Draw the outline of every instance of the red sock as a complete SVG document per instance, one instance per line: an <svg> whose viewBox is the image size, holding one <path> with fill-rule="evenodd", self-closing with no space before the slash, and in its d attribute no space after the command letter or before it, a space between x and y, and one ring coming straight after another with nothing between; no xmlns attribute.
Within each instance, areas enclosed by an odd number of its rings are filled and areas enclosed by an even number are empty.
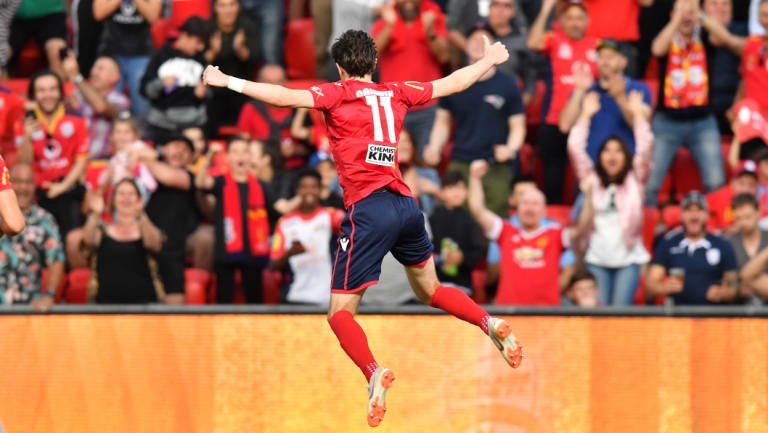
<svg viewBox="0 0 768 433"><path fill-rule="evenodd" d="M368 346L367 338L363 330L355 320L349 311L342 310L335 313L331 318L329 322L332 329L346 354L362 371L368 381L378 366Z"/></svg>
<svg viewBox="0 0 768 433"><path fill-rule="evenodd" d="M440 285L430 299L430 306L441 309L451 314L460 319L473 324L479 327L488 335L488 320L490 317L486 311L478 305L462 291L454 287Z"/></svg>

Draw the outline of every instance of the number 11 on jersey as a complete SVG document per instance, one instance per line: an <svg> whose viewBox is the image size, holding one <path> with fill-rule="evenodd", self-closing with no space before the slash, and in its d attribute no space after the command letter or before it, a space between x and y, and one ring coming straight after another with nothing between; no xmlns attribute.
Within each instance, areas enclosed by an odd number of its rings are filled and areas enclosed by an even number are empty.
<svg viewBox="0 0 768 433"><path fill-rule="evenodd" d="M395 133L394 117L391 105L391 97L387 96L366 95L365 98L366 104L371 107L372 117L373 115L374 137L374 141L384 141L382 124L379 107L383 107L384 110L389 142L393 144L397 144Z"/></svg>

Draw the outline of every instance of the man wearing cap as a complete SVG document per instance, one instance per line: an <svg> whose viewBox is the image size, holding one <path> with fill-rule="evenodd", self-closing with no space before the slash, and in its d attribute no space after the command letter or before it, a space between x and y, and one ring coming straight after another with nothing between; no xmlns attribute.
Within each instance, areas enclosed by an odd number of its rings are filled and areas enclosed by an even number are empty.
<svg viewBox="0 0 768 433"><path fill-rule="evenodd" d="M669 296L678 305L702 305L726 303L735 299L738 294L738 271L733 249L727 241L706 231L706 223L709 215L705 196L697 191L691 191L683 198L681 215L682 227L669 232L657 246L646 277L646 289L648 294L656 296L661 295Z"/></svg>
<svg viewBox="0 0 768 433"><path fill-rule="evenodd" d="M153 55L141 81L141 93L152 103L147 121L152 128L152 137L155 142L165 142L188 126L204 126L207 121L206 105L205 101L211 92L202 82L202 73L206 63L203 53L208 41L207 24L200 17L194 16L186 20L179 30L179 38L168 42Z"/></svg>
<svg viewBox="0 0 768 433"><path fill-rule="evenodd" d="M591 158L597 162L597 155L602 144L611 136L619 136L629 145L630 151L634 154L633 111L629 108L628 95L634 90L642 93L644 103L648 106L644 116L650 121L651 94L647 85L626 76L624 72L628 61L615 40L605 39L598 46L598 58L597 62L598 80L593 80L592 74L584 70L575 71L574 89L568 102L559 117L559 126L562 133L567 134L574 125L580 114L584 96L590 92L596 92L600 97L600 109L593 117L588 138L587 151Z"/></svg>
<svg viewBox="0 0 768 433"><path fill-rule="evenodd" d="M527 44L530 49L541 52L551 61L552 81L549 88L550 100L544 102L543 111L546 117L540 127L537 142L537 153L544 163L544 191L550 204L563 203L563 187L568 159L566 147L567 143L567 135L562 133L558 127L559 115L574 88L575 72L582 71L595 77L597 72L597 52L598 38L585 35L589 20L586 8L581 2L567 1L562 4L557 13L559 29L553 32L545 32L545 25L558 0L544 0L540 12L531 29Z"/></svg>
<svg viewBox="0 0 768 433"><path fill-rule="evenodd" d="M724 231L732 233L739 229L733 226L734 218L734 214L731 202L734 197L743 194L749 194L756 197L758 192L757 164L752 160L746 160L741 162L735 176L731 180L729 184L711 193L707 194L707 201L711 216L708 225L709 229L717 231Z"/></svg>
<svg viewBox="0 0 768 433"><path fill-rule="evenodd" d="M157 258L166 293L168 294L166 303L184 303L184 257L187 238L196 228L199 223L199 213L196 203L194 189L194 177L187 167L194 149L192 141L180 134L163 145L160 153L148 147L139 148L136 155L139 161L145 164L158 183L158 187L152 195L146 206L146 212L152 223L162 231L166 238L161 252Z"/></svg>

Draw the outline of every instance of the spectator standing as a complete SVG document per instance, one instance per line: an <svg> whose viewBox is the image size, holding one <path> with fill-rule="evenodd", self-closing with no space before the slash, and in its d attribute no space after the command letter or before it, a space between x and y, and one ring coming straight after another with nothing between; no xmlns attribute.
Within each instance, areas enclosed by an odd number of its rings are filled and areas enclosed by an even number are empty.
<svg viewBox="0 0 768 433"><path fill-rule="evenodd" d="M469 185L469 209L489 239L498 242L501 250L501 268L500 281L495 303L502 305L560 305L560 288L558 284L558 268L561 255L572 243L584 234L593 217L591 192L592 186L585 182L581 184L586 197L576 226L567 229L560 226L543 226L542 221L546 208L546 202L543 193L536 189L529 189L524 192L518 205L518 210L521 226L517 228L485 208L481 180L488 168L484 161L475 161L470 168Z"/></svg>
<svg viewBox="0 0 768 433"><path fill-rule="evenodd" d="M146 206L146 214L152 222L164 235L163 247L158 256L159 271L167 294L166 303L182 304L184 300L184 282L185 254L188 238L198 226L200 219L194 192L194 176L187 168L194 146L190 140L183 136L179 136L164 144L160 153L147 147L136 150L138 160L142 162L157 181L158 186L151 196Z"/></svg>
<svg viewBox="0 0 768 433"><path fill-rule="evenodd" d="M741 162L734 176L731 180L729 184L711 193L707 194L707 202L711 214L708 226L709 229L718 231L722 230L727 232L732 233L738 230L737 226L733 225L735 214L730 202L737 196L743 194L751 195L757 197L759 186L757 170L757 164L751 160L746 160Z"/></svg>
<svg viewBox="0 0 768 433"><path fill-rule="evenodd" d="M742 91L734 108L734 119L736 123L735 138L743 145L754 139L763 140L759 147L763 147L768 139L768 125L766 121L768 114L768 69L766 69L766 51L768 46L764 36L752 36L747 39L744 49L741 63L742 85ZM760 3L759 9L761 25L768 28L768 1Z"/></svg>
<svg viewBox="0 0 768 433"><path fill-rule="evenodd" d="M597 163L587 154L587 135L595 116L600 110L600 100L597 93L590 93L584 99L580 117L569 136L569 153L579 180L589 179L595 187L592 196L594 214L593 227L584 259L588 269L596 278L599 289L599 302L604 305L632 305L638 284L641 267L649 261L650 257L643 244L643 215L644 183L650 169L650 161L653 145L653 138L642 93L633 90L628 99L628 109L633 115L634 135L637 148L633 158L627 143L620 137L607 138L598 149Z"/></svg>
<svg viewBox="0 0 768 433"><path fill-rule="evenodd" d="M290 303L299 303L328 305L330 297L329 286L331 282L331 257L330 248L332 235L340 231L341 223L345 216L345 212L338 209L328 208L320 205L321 178L319 173L312 169L304 169L298 175L298 186L296 190L296 196L300 197L299 209L281 217L275 229L271 250L271 268L279 270L289 267L293 277L285 299Z"/></svg>
<svg viewBox="0 0 768 433"><path fill-rule="evenodd" d="M138 119L145 121L149 115L150 109L150 103L145 97L141 79L148 68L153 47L150 31L151 25L161 17L163 0L93 0L93 15L96 20L103 22L103 29L99 51L103 55L112 56L120 66L122 83L127 85L130 95L132 114ZM117 86L122 89L122 85Z"/></svg>
<svg viewBox="0 0 768 433"><path fill-rule="evenodd" d="M206 63L218 65L224 73L235 76L252 77L259 59L259 42L257 28L240 8L239 0L214 0L214 15L208 22L208 30L210 37L205 56ZM213 99L208 103L208 117L213 129L221 125L234 125L237 121L240 110L247 99L244 95L219 88L213 88ZM209 135L214 136L215 131L209 131Z"/></svg>
<svg viewBox="0 0 768 433"><path fill-rule="evenodd" d="M449 169L461 172L465 177L468 173L470 164L473 160L480 159L492 162L489 173L483 180L489 207L492 211L502 216L507 215L506 202L509 195L509 187L513 174L509 162L515 158L523 143L526 131L524 109L516 81L494 67L465 91L441 99L428 147L424 152L426 162L432 165L438 165L442 148L450 136L452 117L456 124L453 150ZM483 53L483 38L488 36L487 32L479 30L473 33L468 44L468 54L472 62L479 60Z"/></svg>
<svg viewBox="0 0 768 433"><path fill-rule="evenodd" d="M544 118L539 130L537 141L537 154L544 164L544 191L548 200L552 204L563 203L563 187L568 160L567 151L567 136L558 129L558 121L560 113L566 104L574 86L576 71L588 71L592 76L596 75L596 67L598 39L593 36L587 36L586 31L589 21L587 10L581 2L567 1L562 4L557 16L560 29L554 32L545 32L546 23L558 0L544 0L541 10L531 29L528 40L528 48L541 52L550 60L552 71L552 80L549 84L548 95L550 100L543 105Z"/></svg>
<svg viewBox="0 0 768 433"><path fill-rule="evenodd" d="M355 29L370 33L377 11L386 2L383 0L331 0L331 33L325 51L329 52L333 43L347 30ZM323 77L327 75L328 80L335 81L340 78L333 62L328 61L328 71L318 71L317 77ZM329 54L325 53L323 58L327 58ZM318 62L319 68L323 62Z"/></svg>
<svg viewBox="0 0 768 433"><path fill-rule="evenodd" d="M430 222L433 232L432 240L434 247L436 269L441 282L457 286L468 293L472 293L472 280L471 275L475 266L482 258L484 252L483 231L465 207L468 192L462 173L455 171L449 171L443 176L440 194L440 203L434 210L430 218Z"/></svg>
<svg viewBox="0 0 768 433"><path fill-rule="evenodd" d="M283 48L284 2L283 0L242 0L240 3L241 8L251 19L256 25L259 30L258 38L260 42L260 46L259 51L265 64L283 65Z"/></svg>
<svg viewBox="0 0 768 433"><path fill-rule="evenodd" d="M64 0L22 0L11 24L10 37L8 42L12 55L11 63L15 63L18 59L23 47L30 38L34 37L40 50L44 52L50 69L56 73L59 77L63 77L60 52L67 47L67 35L66 12Z"/></svg>
<svg viewBox="0 0 768 433"><path fill-rule="evenodd" d="M688 0L677 0L670 21L652 43L652 53L659 58L660 83L657 111L653 121L653 127L656 141L646 193L646 205L655 206L658 192L680 146L684 144L690 149L697 163L706 191L713 191L725 183L720 145L720 135L710 102L710 78L712 69L713 49L710 38L700 30L705 29L715 36L718 41L738 53L743 46L743 40L732 36L718 21L699 13L698 1Z"/></svg>
<svg viewBox="0 0 768 433"><path fill-rule="evenodd" d="M587 33L602 39L612 39L619 42L619 49L628 61L627 73L630 77L637 78L641 77L643 72L637 69L637 57L638 53L637 43L640 39L639 18L641 7L651 7L655 0L584 0L584 4L589 12L590 22Z"/></svg>
<svg viewBox="0 0 768 433"><path fill-rule="evenodd" d="M47 311L53 304L57 289L64 278L64 251L57 225L52 215L35 204L35 183L34 172L31 165L21 163L10 169L10 179L26 224L24 231L14 236L5 236L0 239L0 286L3 290L0 294L0 302L5 304L32 303L36 310ZM47 287L42 287L42 272L45 267L48 271Z"/></svg>
<svg viewBox="0 0 768 433"><path fill-rule="evenodd" d="M684 198L681 204L682 210L681 216L682 228L674 230L665 235L656 248L646 278L646 290L651 296L666 295L677 305L701 305L725 303L732 301L738 295L738 271L732 246L724 239L706 232L706 223L708 215L706 198L699 191L691 191Z"/></svg>
<svg viewBox="0 0 768 433"><path fill-rule="evenodd" d="M631 155L635 153L635 144L633 127L635 114L629 106L629 96L634 90L642 93L642 102L647 106L642 115L646 121L650 121L651 111L651 95L648 86L625 75L627 60L616 41L603 39L598 47L598 79L594 81L590 72L582 69L574 73L575 82L572 94L559 117L559 125L561 133L568 133L579 118L582 105L588 92L595 92L599 97L599 109L592 119L587 140L587 152L594 161L598 162L598 152L601 146L609 137L618 136L627 144Z"/></svg>
<svg viewBox="0 0 768 433"><path fill-rule="evenodd" d="M768 293L768 279L751 276L751 270L758 270L758 275L762 274L767 269L765 265L756 266L761 260L756 260L758 253L768 247L768 231L763 230L759 227L760 211L757 200L753 194L741 194L734 197L730 205L733 210L736 232L726 237L734 250L737 268L741 270L740 274L739 297L742 302L762 304L761 298L755 294ZM751 266L747 267L752 262Z"/></svg>
<svg viewBox="0 0 768 433"><path fill-rule="evenodd" d="M131 179L125 179L117 184L111 199L110 213L114 215L113 221L105 224L100 220L104 209L104 200L99 196L92 196L89 202L90 213L84 228L83 240L86 246L92 251L93 257L91 279L89 286L89 297L98 303L109 304L120 304L161 302L165 300L165 292L157 270L157 264L153 255L162 249L162 233L145 214L143 203L138 188Z"/></svg>
<svg viewBox="0 0 768 433"><path fill-rule="evenodd" d="M239 269L242 273L242 285L248 303L262 303L262 271L268 265L270 250L269 238L270 234L269 215L273 208L273 203L264 185L249 172L250 155L247 140L236 137L229 141L227 148L227 159L230 170L223 175L212 177L208 174L208 167L214 154L219 151L218 146L211 146L206 157L206 162L196 176L195 183L197 188L213 194L216 198L215 215L213 219L215 226L214 266L217 279L217 303L232 303L235 285L235 271Z"/></svg>
<svg viewBox="0 0 768 433"><path fill-rule="evenodd" d="M1 155L0 157L0 238L4 235L16 235L24 229L25 224L23 215L19 207L17 198L12 188L9 171Z"/></svg>
<svg viewBox="0 0 768 433"><path fill-rule="evenodd" d="M445 18L437 5L430 0L397 0L382 7L380 19L375 22L371 31L379 57L379 68L381 82L416 81L427 82L440 78L442 74L442 65L448 61L448 45ZM418 151L422 154L430 139L430 132L434 122L437 109L436 100L408 112L404 121L404 129L408 130L417 146Z"/></svg>
<svg viewBox="0 0 768 433"><path fill-rule="evenodd" d="M50 70L41 70L30 79L28 94L37 107L15 126L15 142L19 152L19 161L33 165L37 184L36 195L40 206L51 213L59 224L61 235L65 236L71 230L80 226L81 212L80 207L85 190L80 181L87 165L89 150L88 132L84 118L67 113L63 101L63 84L61 78Z"/></svg>
<svg viewBox="0 0 768 433"><path fill-rule="evenodd" d="M171 137L178 135L182 129L192 126L205 126L207 121L206 100L210 91L202 82L202 73L206 64L203 54L208 40L207 24L200 17L192 16L181 26L178 39L168 42L153 55L141 80L141 92L152 102L147 121L152 128L153 139L158 142L166 142Z"/></svg>
<svg viewBox="0 0 768 433"><path fill-rule="evenodd" d="M74 55L70 55L63 60L62 65L66 78L74 84L77 90L70 96L67 102L70 108L84 118L88 129L90 145L90 158L95 159L108 158L112 153L109 139L112 121L122 112L126 112L130 107L130 100L115 87L120 80L120 71L119 66L113 58L104 56L97 58L90 72L89 78L86 82L80 71L78 63Z"/></svg>

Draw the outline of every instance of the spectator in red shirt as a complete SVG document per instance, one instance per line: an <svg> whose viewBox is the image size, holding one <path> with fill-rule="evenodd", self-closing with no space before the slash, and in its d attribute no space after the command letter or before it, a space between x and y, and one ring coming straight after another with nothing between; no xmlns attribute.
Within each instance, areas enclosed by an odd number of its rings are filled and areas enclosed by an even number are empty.
<svg viewBox="0 0 768 433"><path fill-rule="evenodd" d="M636 42L640 39L639 23L640 7L651 7L655 0L582 0L589 13L590 23L586 33L602 39L607 38L620 42L621 51L627 58L628 63L626 72L630 77L637 78L640 71L637 70L637 51Z"/></svg>
<svg viewBox="0 0 768 433"><path fill-rule="evenodd" d="M587 231L593 217L592 192L591 179L581 184L585 199L576 226L568 229L558 225L541 225L546 212L546 201L542 192L537 189L526 189L518 203L519 229L486 208L481 180L488 170L488 164L484 161L478 160L473 162L470 168L469 185L469 209L490 240L498 241L501 252L501 274L495 303L503 305L561 305L560 288L558 282L560 255Z"/></svg>
<svg viewBox="0 0 768 433"><path fill-rule="evenodd" d="M281 155L283 159L283 165L287 170L305 165L308 149L291 135L291 125L296 110L290 107L277 107L265 104L256 100L252 99L242 107L237 125L238 132L248 139L253 139L267 142L268 145L279 146ZM266 83L278 85L284 85L286 80L284 69L277 65L265 65L259 73L259 81Z"/></svg>
<svg viewBox="0 0 768 433"><path fill-rule="evenodd" d="M4 87L0 87L0 152L4 157L6 162L9 166L13 166L17 161L17 150L14 144L14 126L19 120L23 118L25 110L25 103L24 99L10 90Z"/></svg>
<svg viewBox="0 0 768 433"><path fill-rule="evenodd" d="M560 29L553 32L545 32L546 23L558 0L545 0L538 16L531 29L528 40L528 47L533 50L542 52L550 60L552 67L552 82L548 90L550 101L545 103L543 113L547 114L540 128L537 143L537 152L544 164L544 191L549 202L556 204L563 202L563 186L568 159L566 147L567 135L562 133L558 127L559 116L574 88L574 72L582 70L589 70L594 78L597 74L597 54L598 38L586 35L589 17L583 3L571 1L565 2L560 8L557 16Z"/></svg>
<svg viewBox="0 0 768 433"><path fill-rule="evenodd" d="M741 144L756 138L768 143L768 67L766 51L768 47L768 40L763 36L750 36L746 41L743 49L741 66L743 98L734 105L735 122L736 126L734 130L736 138ZM759 19L762 26L768 29L768 1L763 1L759 6Z"/></svg>
<svg viewBox="0 0 768 433"><path fill-rule="evenodd" d="M738 229L733 225L734 219L734 215L731 203L734 197L741 194L749 194L757 197L758 189L757 164L751 160L744 160L740 165L736 174L731 180L729 184L711 193L707 194L707 203L710 210L710 218L708 224L708 228L713 231L723 230L729 233L733 233Z"/></svg>
<svg viewBox="0 0 768 433"><path fill-rule="evenodd" d="M25 226L25 222L24 217L20 209L16 195L11 184L9 171L1 155L0 158L0 238L4 235L15 235L21 232Z"/></svg>
<svg viewBox="0 0 768 433"><path fill-rule="evenodd" d="M428 82L442 77L442 65L449 60L449 48L444 16L441 12L439 6L430 0L396 0L382 9L381 18L374 23L371 33L376 45L379 61L380 78L382 82L411 81ZM404 121L404 129L408 130L421 154L427 145L437 109L437 100L424 104L423 108L409 111Z"/></svg>
<svg viewBox="0 0 768 433"><path fill-rule="evenodd" d="M49 70L41 70L31 78L28 93L30 98L37 105L32 114L17 122L15 129L15 142L19 152L19 161L33 165L36 175L38 204L46 210L53 214L59 224L62 237L80 225L82 200L85 190L80 181L86 167L89 154L88 132L84 119L66 112L63 101L63 84L59 76Z"/></svg>

